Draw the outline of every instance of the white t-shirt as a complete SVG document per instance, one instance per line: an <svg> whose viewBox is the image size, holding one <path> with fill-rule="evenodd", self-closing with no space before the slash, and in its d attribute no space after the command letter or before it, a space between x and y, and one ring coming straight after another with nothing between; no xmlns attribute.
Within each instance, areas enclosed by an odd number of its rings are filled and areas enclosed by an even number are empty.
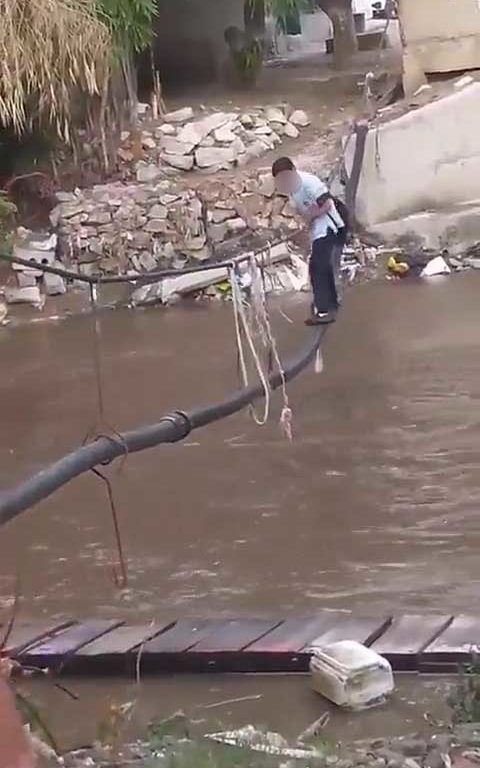
<svg viewBox="0 0 480 768"><path fill-rule="evenodd" d="M321 196L325 194L329 191L327 186L316 176L307 172L297 172L301 180L301 185L297 191L290 195L290 201L299 214L306 216L308 210L316 201ZM311 235L312 241L326 236L329 230L336 232L345 225L333 202L330 210L328 214L323 214L316 218L311 223Z"/></svg>

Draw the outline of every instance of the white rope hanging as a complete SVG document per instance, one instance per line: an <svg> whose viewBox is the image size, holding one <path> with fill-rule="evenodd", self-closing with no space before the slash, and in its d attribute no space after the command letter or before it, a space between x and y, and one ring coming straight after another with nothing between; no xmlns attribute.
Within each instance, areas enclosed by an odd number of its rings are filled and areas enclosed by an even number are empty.
<svg viewBox="0 0 480 768"><path fill-rule="evenodd" d="M232 290L232 298L234 313L235 328L240 370L244 387L249 385L248 374L242 336L242 331L249 347L257 372L263 388L265 397L264 412L262 417L258 417L254 409L251 408L252 417L257 425L262 426L266 424L269 419L271 390L267 375L265 373L252 336L246 314L241 290L235 269L232 267L229 272L230 281Z"/></svg>

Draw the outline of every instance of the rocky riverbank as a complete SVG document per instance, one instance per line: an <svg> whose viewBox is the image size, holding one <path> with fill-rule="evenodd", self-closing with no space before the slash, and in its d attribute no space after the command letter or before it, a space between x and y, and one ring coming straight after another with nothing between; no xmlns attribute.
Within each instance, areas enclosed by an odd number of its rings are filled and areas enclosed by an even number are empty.
<svg viewBox="0 0 480 768"><path fill-rule="evenodd" d="M120 768L131 766L159 768L205 766L220 768L227 766L279 766L292 768L296 765L317 766L323 768L476 768L480 762L480 723L462 724L453 728L433 729L430 736L416 734L406 737L398 737L352 742L330 742L327 731L313 731L290 743L279 734L249 726L226 734L236 741L236 746L225 746L217 743L208 736L194 736L195 727L176 717L174 730L162 723L152 727L147 741L120 748L100 747L75 751L64 756L60 761L68 768L96 768L114 766ZM49 765L59 764L51 758Z"/></svg>

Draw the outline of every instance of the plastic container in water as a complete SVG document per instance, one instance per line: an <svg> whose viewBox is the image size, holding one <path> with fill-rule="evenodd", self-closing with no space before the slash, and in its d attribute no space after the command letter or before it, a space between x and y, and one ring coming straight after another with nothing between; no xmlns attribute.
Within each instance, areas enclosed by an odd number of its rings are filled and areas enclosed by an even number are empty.
<svg viewBox="0 0 480 768"><path fill-rule="evenodd" d="M382 704L394 689L392 669L388 661L374 651L355 641L341 641L322 647L313 645L309 648L312 653L310 668L313 689L329 700L341 707L352 709L362 709Z"/></svg>

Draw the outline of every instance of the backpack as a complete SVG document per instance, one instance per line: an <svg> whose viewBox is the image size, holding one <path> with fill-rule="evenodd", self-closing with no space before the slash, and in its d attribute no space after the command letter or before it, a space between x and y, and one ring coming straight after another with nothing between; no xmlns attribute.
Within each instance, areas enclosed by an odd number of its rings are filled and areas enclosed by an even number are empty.
<svg viewBox="0 0 480 768"><path fill-rule="evenodd" d="M339 214L344 222L346 231L345 234L349 234L351 231L351 220L349 211L345 203L339 198L332 195L331 197Z"/></svg>

